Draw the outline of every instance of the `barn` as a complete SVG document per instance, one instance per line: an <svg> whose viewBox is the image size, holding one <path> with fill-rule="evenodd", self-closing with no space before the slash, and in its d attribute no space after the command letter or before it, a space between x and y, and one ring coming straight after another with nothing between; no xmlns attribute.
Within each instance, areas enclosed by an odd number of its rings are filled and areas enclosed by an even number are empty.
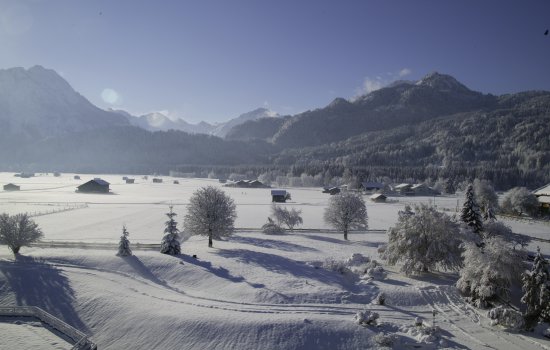
<svg viewBox="0 0 550 350"><path fill-rule="evenodd" d="M88 193L109 193L110 189L109 188L109 183L99 178L94 178L94 179L87 182L77 187L77 191L79 192Z"/></svg>
<svg viewBox="0 0 550 350"><path fill-rule="evenodd" d="M276 202L285 203L288 197L287 195L287 191L285 190L271 190L272 202Z"/></svg>
<svg viewBox="0 0 550 350"><path fill-rule="evenodd" d="M4 191L18 191L20 190L20 186L16 185L12 183L10 183L3 186Z"/></svg>
<svg viewBox="0 0 550 350"><path fill-rule="evenodd" d="M370 195L370 200L374 202L381 203L386 202L387 197L383 194L379 193L376 193L371 196Z"/></svg>
<svg viewBox="0 0 550 350"><path fill-rule="evenodd" d="M546 215L550 214L550 184L547 185L542 187L538 189L533 192L537 198L538 201L540 206L540 211L541 215Z"/></svg>

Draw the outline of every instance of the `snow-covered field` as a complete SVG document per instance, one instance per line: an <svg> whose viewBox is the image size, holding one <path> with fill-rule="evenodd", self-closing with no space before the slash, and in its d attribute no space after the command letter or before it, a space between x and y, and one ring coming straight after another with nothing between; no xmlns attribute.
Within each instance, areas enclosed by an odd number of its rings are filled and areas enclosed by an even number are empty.
<svg viewBox="0 0 550 350"><path fill-rule="evenodd" d="M258 228L265 222L270 210L270 189L223 188L236 201L238 216L236 234L226 240L214 242L214 248L207 248L206 237L193 237L182 245L183 256L173 257L149 250L134 250L134 256L123 258L115 256L115 250L24 247L17 261L5 246L0 246L0 305L36 305L91 335L91 339L102 349L355 349L382 347L377 340L384 334L395 334L394 348L550 349L550 341L531 334L507 332L498 327L490 326L484 311L474 309L465 303L454 288L455 274L432 274L412 279L397 273L398 267L383 266L389 274L386 279L369 280L354 274L341 274L320 266L328 258L343 262L355 253L378 260L377 247L387 241L387 234L379 232L355 233L345 242L342 235L317 230L328 228L321 218L330 196L317 189L291 187L292 199L286 206L301 208L305 230L284 235L269 236L243 228ZM160 243L168 208L171 203L181 222L190 194L203 185L222 186L214 179L178 179L180 184L173 184L173 178L163 177L165 183L157 184L136 176L136 184L125 184L121 175L100 176L111 183L112 195L74 193L76 186L94 177L81 174L82 180L73 180L73 174L64 174L60 177L40 176L28 179L14 178L13 174L1 173L0 185L12 182L22 186L19 192L0 192L0 212L30 212L44 232L46 241L118 242L123 223L128 227L131 243ZM435 202L436 207L452 213L463 204L461 197L401 197L384 204L367 202L370 230L385 230L396 222L398 211L406 204ZM550 225L511 220L513 231L549 240ZM0 349L13 349L13 338L24 339L27 329L0 323L0 331L10 333L11 337L0 336ZM413 322L418 316L431 325L433 309L437 310L436 325L441 328L433 338L420 334ZM380 327L363 327L354 322L355 313L369 309L379 314ZM532 241L529 246L532 251L538 244L547 256L550 246L545 241ZM381 291L387 295L386 306L371 303ZM45 341L43 346L32 349L50 349L55 342Z"/></svg>

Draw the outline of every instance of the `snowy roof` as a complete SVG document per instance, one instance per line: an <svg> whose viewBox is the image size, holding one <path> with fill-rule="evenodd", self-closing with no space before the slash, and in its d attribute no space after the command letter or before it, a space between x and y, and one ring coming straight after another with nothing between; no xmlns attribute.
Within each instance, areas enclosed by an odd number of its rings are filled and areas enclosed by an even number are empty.
<svg viewBox="0 0 550 350"><path fill-rule="evenodd" d="M548 184L534 191L534 194L537 196L550 196L550 184Z"/></svg>
<svg viewBox="0 0 550 350"><path fill-rule="evenodd" d="M274 196L285 196L287 192L285 191L287 190L271 190L271 195Z"/></svg>
<svg viewBox="0 0 550 350"><path fill-rule="evenodd" d="M412 189L416 189L424 187L428 187L426 185L422 183L423 184L418 184L412 185L411 189L412 187Z"/></svg>
<svg viewBox="0 0 550 350"><path fill-rule="evenodd" d="M383 194L379 193L375 193L377 194L372 194L374 195L370 196L370 199L375 199L384 198L388 198Z"/></svg>
<svg viewBox="0 0 550 350"><path fill-rule="evenodd" d="M109 184L108 182L100 178L94 178L92 181L100 185L104 186L108 186Z"/></svg>
<svg viewBox="0 0 550 350"><path fill-rule="evenodd" d="M411 185L407 183L403 183L401 184L397 185L393 188L397 189L400 189L410 187Z"/></svg>

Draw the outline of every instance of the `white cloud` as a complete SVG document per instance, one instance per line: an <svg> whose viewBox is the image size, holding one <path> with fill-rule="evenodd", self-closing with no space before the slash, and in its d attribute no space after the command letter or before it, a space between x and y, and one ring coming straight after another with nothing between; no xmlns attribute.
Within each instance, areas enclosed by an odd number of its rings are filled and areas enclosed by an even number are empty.
<svg viewBox="0 0 550 350"><path fill-rule="evenodd" d="M412 73L412 70L408 68L404 68L396 72L387 72L385 78L378 76L374 78L366 77L363 82L362 86L356 89L356 93L352 100L369 93L380 89L399 79L409 75Z"/></svg>
<svg viewBox="0 0 550 350"><path fill-rule="evenodd" d="M404 77L410 75L412 73L411 69L407 68L404 68L400 70L398 74L399 77Z"/></svg>

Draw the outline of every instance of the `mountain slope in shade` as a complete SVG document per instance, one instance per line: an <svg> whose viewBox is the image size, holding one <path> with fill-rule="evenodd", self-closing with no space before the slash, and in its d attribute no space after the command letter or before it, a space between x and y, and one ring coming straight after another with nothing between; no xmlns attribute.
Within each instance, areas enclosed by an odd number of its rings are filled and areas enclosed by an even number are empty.
<svg viewBox="0 0 550 350"><path fill-rule="evenodd" d="M3 133L26 135L38 138L118 125L128 125L126 118L118 114L102 110L92 104L85 98L74 90L66 81L53 70L47 69L40 66L35 66L29 69L19 68L4 69L0 70L0 121L2 125Z"/></svg>
<svg viewBox="0 0 550 350"><path fill-rule="evenodd" d="M382 130L420 122L434 118L451 114L495 107L497 103L496 97L492 95L486 95L470 90L451 76L438 73L430 73L418 82L414 83L403 81L372 92L351 101L340 98L336 99L326 107L302 113L286 119L282 125L276 124L266 120L261 120L257 123L244 124L232 134L232 138L239 139L247 139L253 132L244 129L250 127L262 131L262 138L271 136L271 141L281 147L300 147L313 146L343 140L355 135L370 131Z"/></svg>
<svg viewBox="0 0 550 350"><path fill-rule="evenodd" d="M227 135L233 128L246 122L260 119L265 118L276 118L280 116L277 113L272 111L265 108L259 108L254 110L240 115L239 117L232 119L225 123L220 124L210 133L216 136L222 137L226 137Z"/></svg>

